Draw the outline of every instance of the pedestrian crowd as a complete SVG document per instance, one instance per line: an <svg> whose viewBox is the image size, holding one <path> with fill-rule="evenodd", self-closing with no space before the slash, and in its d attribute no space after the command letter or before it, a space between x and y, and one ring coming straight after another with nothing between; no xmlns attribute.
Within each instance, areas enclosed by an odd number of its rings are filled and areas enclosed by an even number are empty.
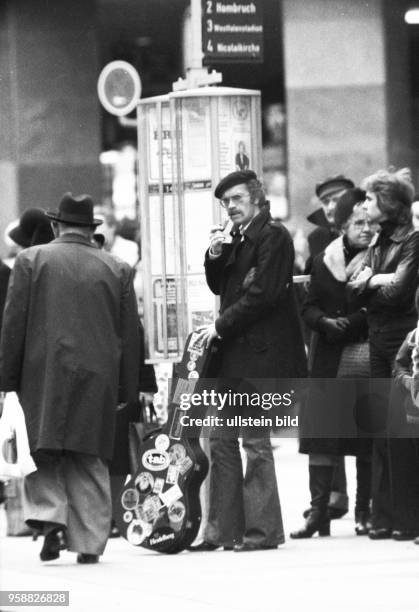
<svg viewBox="0 0 419 612"><path fill-rule="evenodd" d="M317 226L308 236L309 257L302 272L311 276L307 288L297 293L293 281L296 270L293 239L284 225L272 217L261 182L253 171L238 164L237 170L222 178L213 192L230 222L230 234L221 226L212 227L203 265L209 289L220 298L220 311L214 323L199 328L197 341L208 347L216 344L211 371L219 392L242 391L251 378L261 382L261 391L271 392L272 380L307 379L307 393L300 406L300 452L308 455L310 505L303 510L304 524L289 537L298 539L330 535L332 522L349 512L344 457L356 456L355 534L373 539L419 540L419 348L418 323L419 205L409 170L380 170L362 180L359 186L342 174L324 180L314 188L321 207L307 219ZM63 195L57 210L27 209L8 235L20 248L12 269L0 262L0 310L2 317L0 348L0 391L17 393L25 417L30 450L37 469L24 479L24 511L26 523L44 538L40 555L42 562L58 558L63 547L76 553L78 563L97 563L110 535L118 535L113 517L120 491L130 471L128 448L128 424L141 418L141 408L150 404L157 389L153 367L144 364L144 333L136 287L143 283L134 276L140 258L135 244L117 235L115 218L109 211L96 208L90 196ZM277 548L285 539L269 428L234 428L226 437L215 430L210 434L210 481L209 510L202 540L189 548L191 552L223 550L252 551ZM347 409L345 393L325 410L314 390L321 380L336 380L344 391L352 380L352 403L359 417L357 431L347 436L327 436L326 422ZM243 405L242 416L262 416L263 409ZM237 407L226 405L223 412L234 417ZM247 460L243 467L241 447Z"/></svg>

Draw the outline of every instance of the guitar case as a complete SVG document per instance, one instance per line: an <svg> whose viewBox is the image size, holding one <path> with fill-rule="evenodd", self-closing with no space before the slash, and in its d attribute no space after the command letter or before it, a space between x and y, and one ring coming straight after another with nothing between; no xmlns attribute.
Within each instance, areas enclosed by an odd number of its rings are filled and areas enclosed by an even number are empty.
<svg viewBox="0 0 419 612"><path fill-rule="evenodd" d="M187 339L182 360L177 366L169 394L168 421L161 430L150 434L141 445L137 471L124 486L119 497L119 503L114 513L114 518L119 531L132 545L139 546L162 553L171 554L181 552L193 542L199 530L201 519L201 508L199 496L200 487L208 472L208 460L200 445L199 438L201 427L187 428L187 436L180 418L186 414L191 417L204 418L207 406L192 407L186 412L180 406L182 394L200 393L204 388L202 380L207 374L209 362L217 348L214 342L207 350L201 343L197 343L197 333L193 332Z"/></svg>

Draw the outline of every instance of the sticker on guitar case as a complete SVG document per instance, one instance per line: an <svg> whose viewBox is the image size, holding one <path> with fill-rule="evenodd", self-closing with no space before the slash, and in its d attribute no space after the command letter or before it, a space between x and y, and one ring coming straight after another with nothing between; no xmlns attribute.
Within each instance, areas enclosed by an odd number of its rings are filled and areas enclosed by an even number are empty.
<svg viewBox="0 0 419 612"><path fill-rule="evenodd" d="M194 361L190 361L187 363L187 367L188 371L192 371L196 369L196 362Z"/></svg>
<svg viewBox="0 0 419 612"><path fill-rule="evenodd" d="M181 444L180 443L176 443L172 445L172 446L169 450L170 463L173 465L178 465L186 456L186 451L185 447Z"/></svg>
<svg viewBox="0 0 419 612"><path fill-rule="evenodd" d="M178 532L181 529L186 513L185 505L180 501L176 501L169 507L168 512L168 516L170 524L174 531Z"/></svg>
<svg viewBox="0 0 419 612"><path fill-rule="evenodd" d="M179 472L177 467L174 465L170 465L168 469L166 479L166 483L174 485L175 484L177 484L178 480L178 476Z"/></svg>
<svg viewBox="0 0 419 612"><path fill-rule="evenodd" d="M153 523L158 518L161 505L160 498L156 495L149 495L144 501L142 505L139 508L140 515L143 520L147 523Z"/></svg>
<svg viewBox="0 0 419 612"><path fill-rule="evenodd" d="M127 511L123 514L123 518L124 522L129 523L132 521L133 517L133 513L131 511Z"/></svg>
<svg viewBox="0 0 419 612"><path fill-rule="evenodd" d="M178 467L178 469L181 475L183 475L193 466L193 462L190 457L185 457L180 463Z"/></svg>
<svg viewBox="0 0 419 612"><path fill-rule="evenodd" d="M198 379L199 377L199 373L195 370L193 371L192 371L188 374L188 378L191 379Z"/></svg>
<svg viewBox="0 0 419 612"><path fill-rule="evenodd" d="M170 444L170 440L168 436L165 434L160 434L156 437L155 441L155 445L156 449L161 451L165 451L169 448Z"/></svg>
<svg viewBox="0 0 419 612"><path fill-rule="evenodd" d="M154 471L161 471L167 468L170 462L168 454L164 451L160 451L156 449L150 449L145 451L142 458L142 463L145 468Z"/></svg>
<svg viewBox="0 0 419 612"><path fill-rule="evenodd" d="M164 479L162 478L157 478L156 477L155 482L153 489L153 493L157 494L158 495L162 492L164 485ZM169 471L170 469L171 465L170 467L169 465Z"/></svg>
<svg viewBox="0 0 419 612"><path fill-rule="evenodd" d="M182 491L178 485L174 485L166 491L165 492L160 494L160 498L165 505L169 506L182 497L183 495Z"/></svg>
<svg viewBox="0 0 419 612"><path fill-rule="evenodd" d="M139 546L143 542L145 538L149 536L151 532L151 527L145 523L138 519L134 519L130 524L127 529L127 539L131 544L135 546Z"/></svg>
<svg viewBox="0 0 419 612"><path fill-rule="evenodd" d="M138 505L139 501L139 495L138 490L131 488L125 490L122 494L121 499L121 504L125 510L132 510Z"/></svg>
<svg viewBox="0 0 419 612"><path fill-rule="evenodd" d="M142 494L150 493L153 489L154 483L154 479L153 475L148 472L141 472L135 479L135 484L136 486Z"/></svg>

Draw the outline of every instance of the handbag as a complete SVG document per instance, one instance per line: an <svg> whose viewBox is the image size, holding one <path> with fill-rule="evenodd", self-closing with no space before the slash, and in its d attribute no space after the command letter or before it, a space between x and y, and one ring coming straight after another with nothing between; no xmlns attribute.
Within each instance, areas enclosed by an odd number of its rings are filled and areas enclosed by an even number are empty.
<svg viewBox="0 0 419 612"><path fill-rule="evenodd" d="M369 344L368 340L348 343L343 349L341 355L337 374L336 378L366 378L370 377L370 357Z"/></svg>

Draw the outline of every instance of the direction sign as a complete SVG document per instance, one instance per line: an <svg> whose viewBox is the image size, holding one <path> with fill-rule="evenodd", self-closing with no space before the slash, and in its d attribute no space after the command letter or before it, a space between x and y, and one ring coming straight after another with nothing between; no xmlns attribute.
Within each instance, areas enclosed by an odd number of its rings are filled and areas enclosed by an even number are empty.
<svg viewBox="0 0 419 612"><path fill-rule="evenodd" d="M129 114L136 106L141 95L141 79L136 69L130 63L120 60L111 62L104 67L99 77L97 87L99 99L104 108L110 113L114 115L121 116Z"/></svg>
<svg viewBox="0 0 419 612"><path fill-rule="evenodd" d="M251 62L263 62L263 0L255 0L238 2L230 0L202 0L202 36L204 59L204 64L218 63Z"/></svg>

